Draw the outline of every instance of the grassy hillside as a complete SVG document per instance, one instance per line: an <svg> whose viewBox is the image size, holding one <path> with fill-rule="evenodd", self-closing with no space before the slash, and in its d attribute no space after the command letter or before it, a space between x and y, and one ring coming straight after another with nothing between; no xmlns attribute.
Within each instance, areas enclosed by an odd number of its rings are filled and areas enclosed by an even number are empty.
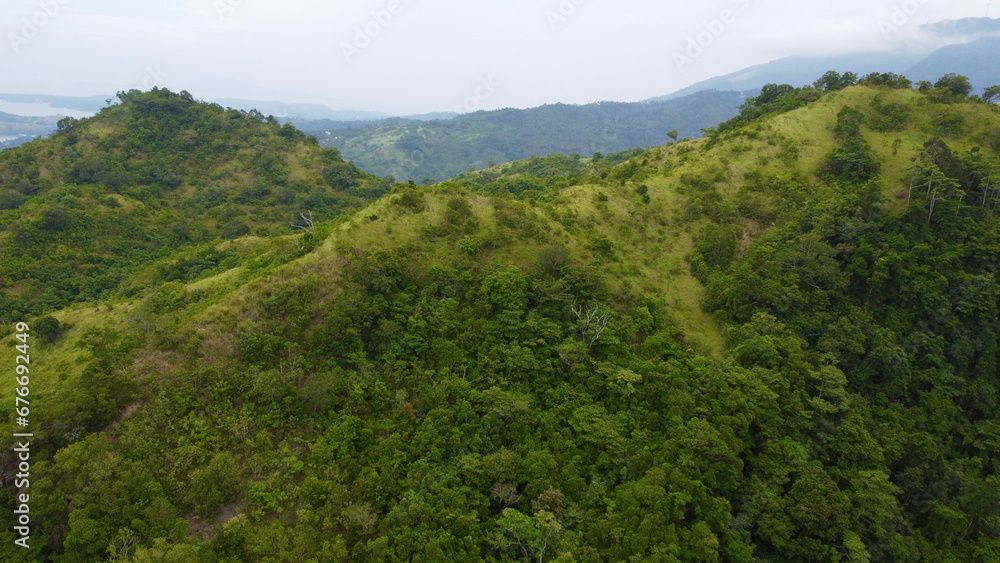
<svg viewBox="0 0 1000 563"><path fill-rule="evenodd" d="M58 322L23 317L36 329L32 345L32 549L14 549L12 509L3 509L3 547L10 561L517 561L994 561L1000 554L998 348L1000 227L996 219L1000 111L941 86L922 91L869 84L825 90L770 87L705 139L588 159L558 154L499 165L426 188L402 183L363 207L324 216L306 248L293 232L265 231L224 239L219 231L127 271L118 291L44 310ZM80 126L75 144L96 144L108 114ZM123 208L156 189L122 183ZM41 199L4 213L43 213L60 202ZM16 340L6 335L0 363L13 366ZM294 148L323 162L320 149L303 141ZM0 390L6 414L14 408L13 388ZM12 508L16 492L9 479L0 493ZM15 286L3 292L37 302Z"/></svg>

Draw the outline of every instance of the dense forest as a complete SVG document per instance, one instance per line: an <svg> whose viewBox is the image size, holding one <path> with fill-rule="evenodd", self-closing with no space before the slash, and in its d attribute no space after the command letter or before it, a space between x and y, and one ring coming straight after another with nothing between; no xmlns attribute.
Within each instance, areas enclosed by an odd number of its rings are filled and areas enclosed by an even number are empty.
<svg viewBox="0 0 1000 563"><path fill-rule="evenodd" d="M732 117L745 100L745 95L739 92L712 90L665 102L616 103L606 102L583 105L552 104L526 110L508 109L475 112L451 118L431 121L397 118L383 120L373 123L311 122L294 123L304 130L315 135L323 146L337 147L346 158L368 172L426 184L450 178L458 174L500 163L553 153L590 155L596 152L613 153L637 147L647 148L665 145L672 139L700 137L700 130Z"/></svg>
<svg viewBox="0 0 1000 563"><path fill-rule="evenodd" d="M955 75L919 85L891 73L860 77L830 72L810 87L769 85L701 139L604 155L553 154L489 167L425 187L368 175L290 125L193 101L187 93L131 92L93 119L62 123L57 135L0 153L2 274L3 366L15 366L15 321L31 326L31 476L29 489L15 487L15 442L1 456L0 552L7 561L272 561L941 561L991 562L1000 559L1000 221L1000 112ZM31 549L14 546L18 495L30 492ZM0 390L7 436L16 432L12 384Z"/></svg>

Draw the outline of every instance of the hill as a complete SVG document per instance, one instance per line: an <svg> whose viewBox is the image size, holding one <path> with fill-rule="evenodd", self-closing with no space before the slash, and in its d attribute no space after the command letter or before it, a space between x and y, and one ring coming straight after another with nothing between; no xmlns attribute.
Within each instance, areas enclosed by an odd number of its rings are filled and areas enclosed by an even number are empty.
<svg viewBox="0 0 1000 563"><path fill-rule="evenodd" d="M706 92L666 103L624 103L604 102L579 106L559 104L524 110L510 109L477 112L443 120L392 119L353 127L313 127L306 123L297 124L319 138L322 145L337 147L348 160L373 173L421 182L442 180L473 169L485 168L491 164L554 153L591 155L595 152L617 152L636 147L648 148L669 143L669 131L677 131L681 137L698 137L701 130L733 116L746 97L736 92Z"/></svg>
<svg viewBox="0 0 1000 563"><path fill-rule="evenodd" d="M0 247L5 258L0 266L0 319L9 324L17 316L98 298L142 277L138 275L153 263L198 248L214 256L211 246L219 237L231 239L250 234L263 237L291 231L290 223L302 224L301 214L311 214L313 221L328 220L387 192L391 186L343 161L336 149L322 149L300 131L254 112L243 112L195 102L190 96L156 89L148 93L122 93L120 104L103 109L96 118L78 121L68 117L59 122L59 134L0 153ZM180 276L197 275L197 271L184 271Z"/></svg>
<svg viewBox="0 0 1000 563"><path fill-rule="evenodd" d="M952 76L921 92L886 74L847 87L828 75L826 90L771 85L703 139L586 159L560 154L507 163L424 188L404 183L360 208L331 210L306 248L295 252L295 233L272 232L226 239L210 229L203 245L167 254L98 300L44 307L42 318L24 317L30 333L30 460L31 549L14 548L16 488L5 482L1 549L9 560L335 561L629 561L994 561L1000 553L998 347L1000 226L996 214L1000 145L998 108L970 99ZM6 188L18 162L99 144L107 127L142 117L147 102L188 108L225 131L224 111L154 91L39 143L1 153ZM233 165L250 166L239 132L280 155L291 146L305 156L325 154L305 140L285 146L277 125L251 119L246 129L231 123ZM1 213L6 234L14 213L46 214L72 192L104 189L92 178ZM153 119L118 131L167 131L180 142L194 122L169 130L170 114L157 110ZM192 267L201 252L230 253L213 268ZM165 198L168 191L150 184L130 197ZM21 349L0 347L0 364L14 366ZM202 170L197 151L172 165ZM318 181L326 171L316 164L297 171ZM16 406L13 388L1 389L7 414ZM134 154L162 154L140 144Z"/></svg>

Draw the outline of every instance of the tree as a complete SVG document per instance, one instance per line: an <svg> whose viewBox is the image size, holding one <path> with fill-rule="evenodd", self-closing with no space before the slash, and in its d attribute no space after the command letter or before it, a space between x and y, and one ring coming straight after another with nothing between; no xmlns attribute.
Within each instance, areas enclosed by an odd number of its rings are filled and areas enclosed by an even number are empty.
<svg viewBox="0 0 1000 563"><path fill-rule="evenodd" d="M502 549L518 547L527 559L541 562L545 560L545 553L549 547L555 543L562 534L563 528L552 513L544 510L539 511L533 518L511 508L505 508L497 522L498 526L497 534L493 543Z"/></svg>
<svg viewBox="0 0 1000 563"><path fill-rule="evenodd" d="M586 308L583 304L576 305L575 303L571 305L571 311L578 321L578 327L581 340L590 347L598 340L610 322L611 318L610 310L595 303Z"/></svg>
<svg viewBox="0 0 1000 563"><path fill-rule="evenodd" d="M830 70L812 85L817 89L827 91L833 91L840 90L857 83L858 78L856 74L852 72L848 72L842 75L837 72Z"/></svg>
<svg viewBox="0 0 1000 563"><path fill-rule="evenodd" d="M43 229L49 231L61 231L68 227L70 222L69 212L63 205L56 205L46 209L42 212L42 216L39 225Z"/></svg>
<svg viewBox="0 0 1000 563"><path fill-rule="evenodd" d="M948 90L955 96L965 98L972 92L972 87L968 78L964 76L952 73L948 73L939 79L934 85L935 88L943 88Z"/></svg>
<svg viewBox="0 0 1000 563"><path fill-rule="evenodd" d="M677 130L673 129L667 133L668 138L670 138L672 142L677 142L678 138L679 135Z"/></svg>
<svg viewBox="0 0 1000 563"><path fill-rule="evenodd" d="M34 324L34 332L48 342L54 342L62 335L62 328L58 320L50 315L47 315L37 320Z"/></svg>
<svg viewBox="0 0 1000 563"><path fill-rule="evenodd" d="M1000 85L995 85L989 87L985 89L982 99L985 103L990 104L1000 102Z"/></svg>
<svg viewBox="0 0 1000 563"><path fill-rule="evenodd" d="M234 459L231 454L224 452L215 455L205 469L196 470L191 476L188 492L192 503L198 506L200 514L208 518L214 518L218 510L219 506L232 499L238 494L240 485L239 473Z"/></svg>

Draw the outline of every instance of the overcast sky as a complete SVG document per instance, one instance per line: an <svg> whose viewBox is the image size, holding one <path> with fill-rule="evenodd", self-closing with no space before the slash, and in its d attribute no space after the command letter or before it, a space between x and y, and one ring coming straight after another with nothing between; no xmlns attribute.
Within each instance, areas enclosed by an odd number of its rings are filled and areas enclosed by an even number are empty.
<svg viewBox="0 0 1000 563"><path fill-rule="evenodd" d="M323 103L335 109L371 110L398 114L507 107L530 107L553 102L634 101L667 94L698 81L790 55L819 55L889 49L914 35L920 24L964 17L1000 17L1000 3L991 7L988 0L706 0L695 2L647 0L0 0L0 92L94 95L158 85L177 91L186 89L200 99L225 97Z"/></svg>

